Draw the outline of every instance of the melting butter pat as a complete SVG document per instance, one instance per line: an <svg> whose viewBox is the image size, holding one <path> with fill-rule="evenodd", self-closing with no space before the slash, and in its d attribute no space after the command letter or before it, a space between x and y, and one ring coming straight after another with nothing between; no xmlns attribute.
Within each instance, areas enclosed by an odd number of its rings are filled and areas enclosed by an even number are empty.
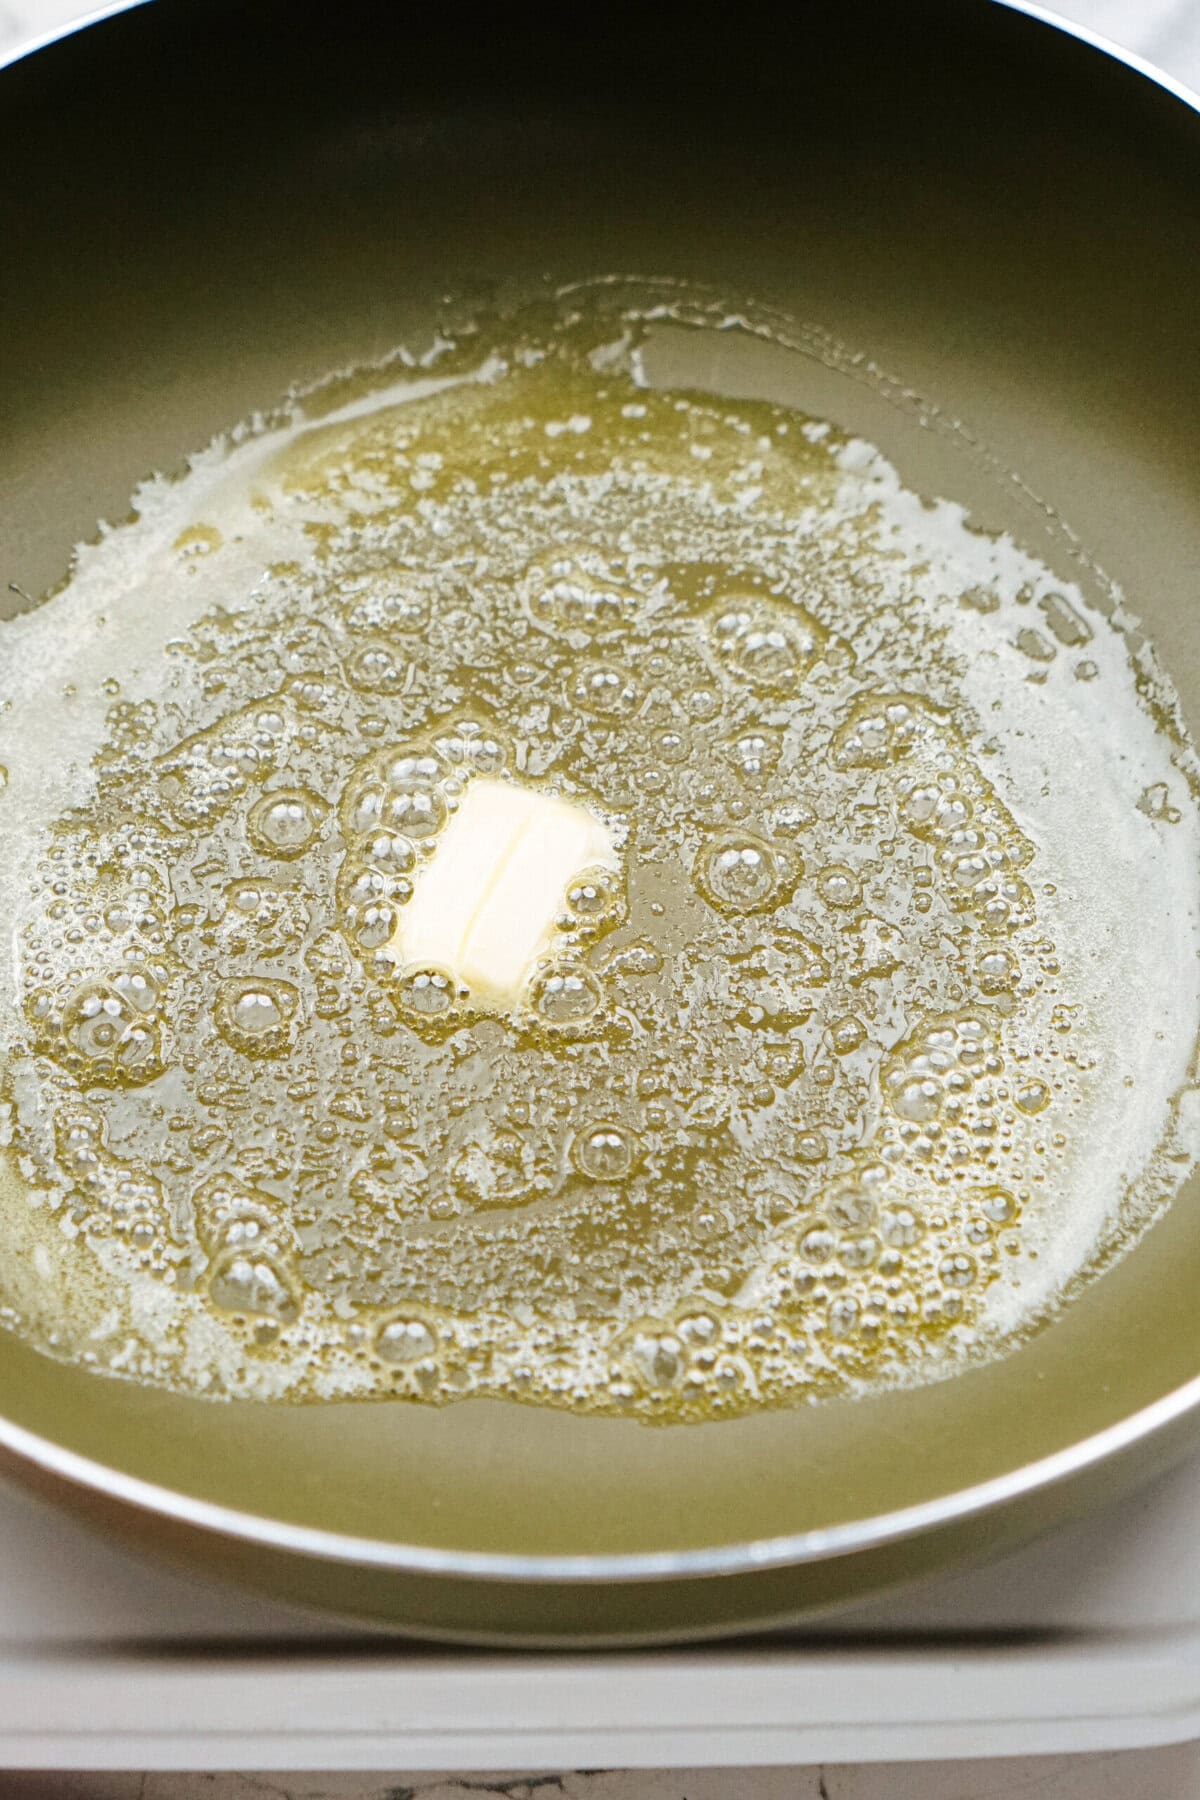
<svg viewBox="0 0 1200 1800"><path fill-rule="evenodd" d="M576 876L596 867L616 869L620 864L608 827L585 806L504 781L482 778L470 782L459 807L441 833L433 858L417 877L412 898L402 909L388 952L402 966L437 966L454 977L479 1007L500 1011L518 1000L539 960L550 947L568 887Z"/></svg>

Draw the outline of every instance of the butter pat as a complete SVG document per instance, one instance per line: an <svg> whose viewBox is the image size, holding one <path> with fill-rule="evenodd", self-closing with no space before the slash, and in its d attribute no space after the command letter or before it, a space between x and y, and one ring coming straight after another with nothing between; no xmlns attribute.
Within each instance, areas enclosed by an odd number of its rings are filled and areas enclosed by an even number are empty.
<svg viewBox="0 0 1200 1800"><path fill-rule="evenodd" d="M609 829L588 807L504 781L479 777L469 783L459 807L440 834L434 856L416 879L413 896L402 909L388 952L402 967L431 966L445 970L469 991L472 1004L487 1010L503 1010L519 999L538 961L550 948L569 884L587 869L620 867Z"/></svg>

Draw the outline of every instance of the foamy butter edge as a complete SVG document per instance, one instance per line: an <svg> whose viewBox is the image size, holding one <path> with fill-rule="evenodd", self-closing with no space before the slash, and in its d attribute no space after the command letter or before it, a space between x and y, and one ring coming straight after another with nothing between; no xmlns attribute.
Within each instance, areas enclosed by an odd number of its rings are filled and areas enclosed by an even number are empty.
<svg viewBox="0 0 1200 1800"><path fill-rule="evenodd" d="M971 528L967 508L942 498L928 504L904 485L896 468L864 440L852 440L839 457L881 504L898 545L916 557L942 556L956 578L990 588L1010 608L1023 585L1063 595L1092 629L1090 640L1056 659L1046 684L1030 683L1031 663L1014 641L1017 626L1042 624L1037 612L1026 606L984 651L968 610L947 605L943 622L963 664L962 697L1003 751L980 765L1040 855L1027 875L1036 884L1052 875L1057 893L1036 895L1063 966L1093 1014L1079 1041L1098 1060L1085 1129L1073 1131L1064 1119L1068 1159L1022 1219L1023 1256L984 1295L983 1330L1005 1335L1045 1312L1115 1234L1130 1241L1160 1212L1200 1159L1200 1104L1186 1104L1195 1094L1200 1013L1200 810L1194 789L1196 754L1185 739L1173 753L1136 691L1131 641L1137 625L1122 604L1116 621L1089 602L1080 587L1021 550L1009 534L986 535ZM1171 824L1138 809L1143 792L1164 781L1179 821ZM1173 688L1143 643L1138 666L1172 709L1178 704ZM1061 663L1086 657L1099 671L1092 681L1073 680ZM1078 776L1087 766L1104 777L1082 796ZM1056 1130L1053 1103L1046 1115L1047 1129Z"/></svg>

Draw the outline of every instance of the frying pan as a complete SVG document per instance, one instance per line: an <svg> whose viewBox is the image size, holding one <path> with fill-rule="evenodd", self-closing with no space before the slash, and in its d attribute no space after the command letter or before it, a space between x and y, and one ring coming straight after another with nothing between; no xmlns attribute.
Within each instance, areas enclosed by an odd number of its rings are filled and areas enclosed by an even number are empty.
<svg viewBox="0 0 1200 1800"><path fill-rule="evenodd" d="M954 420L1062 518L1129 597L1200 725L1200 368L1193 258L1200 238L1200 123L1187 96L1033 16L986 0L911 0L892 8L812 1L733 8L419 7L350 0L316 11L266 0L172 0L112 15L0 74L0 582L36 596L64 576L72 545L125 513L134 485L288 390L428 332L448 294L512 294L613 271L673 275L781 308L876 361L889 384L812 357L790 398L875 441L919 491L949 495L1038 549L1039 512L950 447L929 411ZM918 1389L666 1430L494 1402L293 1406L207 1403L88 1374L0 1336L0 1458L9 1473L123 1536L302 1603L445 1638L546 1644L666 1640L785 1622L965 1556L994 1552L1149 1475L1196 1439L1200 1397L1200 1184L1191 1182L1135 1248L1014 1354Z"/></svg>

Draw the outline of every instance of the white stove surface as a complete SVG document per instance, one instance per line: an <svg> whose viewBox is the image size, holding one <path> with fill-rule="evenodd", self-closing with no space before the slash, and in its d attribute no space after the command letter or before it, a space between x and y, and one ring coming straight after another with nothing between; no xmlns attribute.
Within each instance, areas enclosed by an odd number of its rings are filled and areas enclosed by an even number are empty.
<svg viewBox="0 0 1200 1800"><path fill-rule="evenodd" d="M944 1578L813 1626L802 1636L676 1654L518 1657L431 1650L329 1624L140 1560L0 1486L0 1800L334 1800L440 1800L494 1793L521 1800L801 1800L977 1800L1011 1794L1030 1800L1182 1800L1200 1789L1200 1588L1200 1457L1138 1497L988 1567ZM1200 0L1060 0L1058 10L1200 87ZM0 0L0 54L88 13L78 0ZM537 1776L436 1775L434 1770L568 1770ZM284 1776L222 1774L235 1769L289 1770Z"/></svg>

